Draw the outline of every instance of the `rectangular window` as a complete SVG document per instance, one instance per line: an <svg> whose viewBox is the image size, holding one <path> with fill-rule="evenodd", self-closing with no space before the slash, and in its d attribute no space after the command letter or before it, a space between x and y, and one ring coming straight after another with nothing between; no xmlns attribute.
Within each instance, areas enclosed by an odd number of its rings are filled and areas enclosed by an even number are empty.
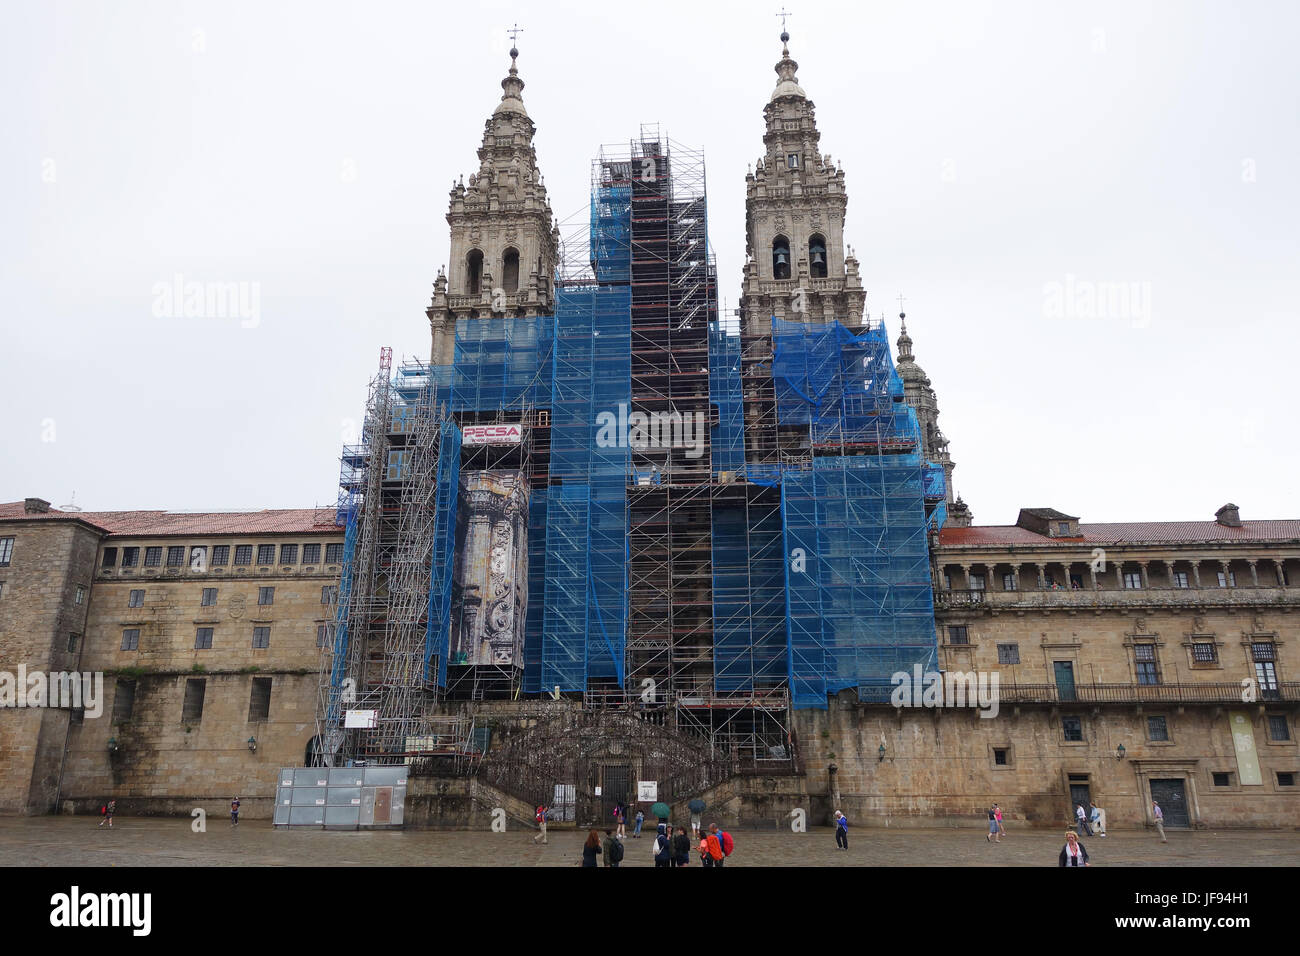
<svg viewBox="0 0 1300 956"><path fill-rule="evenodd" d="M78 586L76 589L74 602L77 606L84 604L85 591L84 587Z"/></svg>
<svg viewBox="0 0 1300 956"><path fill-rule="evenodd" d="M329 630L329 625L325 624L318 624L316 634L316 647L321 648L326 646Z"/></svg>
<svg viewBox="0 0 1300 956"><path fill-rule="evenodd" d="M124 629L121 646L121 650L138 650L139 634L139 629Z"/></svg>
<svg viewBox="0 0 1300 956"><path fill-rule="evenodd" d="M217 602L218 588L204 588L202 591L201 602L201 606L208 607L215 606Z"/></svg>
<svg viewBox="0 0 1300 956"><path fill-rule="evenodd" d="M269 648L269 642L270 626L256 626L253 630L252 648Z"/></svg>
<svg viewBox="0 0 1300 956"><path fill-rule="evenodd" d="M179 567L184 565L185 561L185 550L184 546L168 546L167 551L166 567Z"/></svg>
<svg viewBox="0 0 1300 956"><path fill-rule="evenodd" d="M257 555L257 565L269 565L274 563L275 555L275 545L259 545Z"/></svg>
<svg viewBox="0 0 1300 956"><path fill-rule="evenodd" d="M790 169L795 169L799 168L800 162L800 154L796 153L787 154L787 167Z"/></svg>
<svg viewBox="0 0 1300 956"><path fill-rule="evenodd" d="M1002 576L1002 585L1004 591L1016 591L1016 584L1015 575L1011 573L1004 573Z"/></svg>
<svg viewBox="0 0 1300 956"><path fill-rule="evenodd" d="M969 643L967 626L948 626L949 644L959 644L964 645Z"/></svg>
<svg viewBox="0 0 1300 956"><path fill-rule="evenodd" d="M1134 647L1134 653L1136 668L1137 680L1139 685L1154 685L1159 683L1158 668L1155 644L1139 644Z"/></svg>
<svg viewBox="0 0 1300 956"><path fill-rule="evenodd" d="M337 564L342 562L343 558L343 543L326 544L326 556L325 560L327 564Z"/></svg>
<svg viewBox="0 0 1300 956"><path fill-rule="evenodd" d="M124 547L122 550L122 568L136 567L139 560L139 547Z"/></svg>
<svg viewBox="0 0 1300 956"><path fill-rule="evenodd" d="M321 546L318 544L307 544L303 546L302 555L302 563L305 565L314 565L320 562Z"/></svg>
<svg viewBox="0 0 1300 956"><path fill-rule="evenodd" d="M985 590L985 586L986 580L984 574L971 574L969 577L971 590L981 591Z"/></svg>
<svg viewBox="0 0 1300 956"><path fill-rule="evenodd" d="M74 653L76 652L79 640L79 635L70 633L67 644L67 649L68 653Z"/></svg>
<svg viewBox="0 0 1300 956"><path fill-rule="evenodd" d="M1220 588L1236 586L1235 577L1235 572L1230 571L1226 572L1220 570L1217 574L1217 581Z"/></svg>
<svg viewBox="0 0 1300 956"><path fill-rule="evenodd" d="M235 566L248 565L252 563L252 545L239 545L235 547L235 555L234 562Z"/></svg>
<svg viewBox="0 0 1300 956"><path fill-rule="evenodd" d="M291 565L297 563L298 553L298 544L285 544L280 546L280 565Z"/></svg>
<svg viewBox="0 0 1300 956"><path fill-rule="evenodd" d="M226 545L213 546L211 562L212 566L226 566L229 562L229 557L230 547Z"/></svg>
<svg viewBox="0 0 1300 956"><path fill-rule="evenodd" d="M115 686L115 693L112 716L112 723L116 724L128 721L133 713L136 685L136 680L117 678Z"/></svg>
<svg viewBox="0 0 1300 956"><path fill-rule="evenodd" d="M186 681L181 721L189 723L201 721L206 687L206 679L197 679L191 678Z"/></svg>
<svg viewBox="0 0 1300 956"><path fill-rule="evenodd" d="M144 567L156 567L161 565L162 555L162 547L146 547Z"/></svg>
<svg viewBox="0 0 1300 956"><path fill-rule="evenodd" d="M1016 643L998 644L998 664L1019 664L1020 662L1017 642Z"/></svg>
<svg viewBox="0 0 1300 956"><path fill-rule="evenodd" d="M1081 742L1083 739L1082 724L1082 718L1075 716L1067 716L1062 718L1062 725L1064 740L1070 742Z"/></svg>
<svg viewBox="0 0 1300 956"><path fill-rule="evenodd" d="M1169 740L1166 717L1162 716L1150 716L1147 718L1148 730L1148 739L1157 742Z"/></svg>
<svg viewBox="0 0 1300 956"><path fill-rule="evenodd" d="M1285 715L1268 715L1269 739L1273 741L1287 741L1291 739L1287 720Z"/></svg>
<svg viewBox="0 0 1300 956"><path fill-rule="evenodd" d="M995 748L993 752L995 765L1000 766L1006 766L1008 761L1008 753L1007 749L1001 748Z"/></svg>
<svg viewBox="0 0 1300 956"><path fill-rule="evenodd" d="M1275 661L1275 645L1270 642L1256 642L1251 644L1252 650L1252 654L1254 662L1271 661Z"/></svg>
<svg viewBox="0 0 1300 956"><path fill-rule="evenodd" d="M1175 571L1173 574L1173 586L1176 588L1185 589L1189 587L1189 580L1187 572L1181 571Z"/></svg>
<svg viewBox="0 0 1300 956"><path fill-rule="evenodd" d="M1293 772L1278 772L1277 775L1278 786L1291 787L1295 785L1294 780L1295 776Z"/></svg>
<svg viewBox="0 0 1300 956"><path fill-rule="evenodd" d="M141 589L132 589L129 593L128 608L138 608L142 607L145 594L145 590Z"/></svg>
<svg viewBox="0 0 1300 956"><path fill-rule="evenodd" d="M274 602L274 595L275 589L272 585L265 587L259 587L258 604L262 606L272 605Z"/></svg>
<svg viewBox="0 0 1300 956"><path fill-rule="evenodd" d="M338 586L331 585L322 587L321 592L321 604L329 604L337 599Z"/></svg>
<svg viewBox="0 0 1300 956"><path fill-rule="evenodd" d="M406 463L409 453L404 449L389 450L385 479L390 481L403 480L406 468Z"/></svg>
<svg viewBox="0 0 1300 956"><path fill-rule="evenodd" d="M1232 784L1231 773L1221 772L1212 773L1213 783L1214 787L1230 787Z"/></svg>
<svg viewBox="0 0 1300 956"><path fill-rule="evenodd" d="M14 541L14 537L4 537L0 539L0 566L6 566L10 564L13 550Z"/></svg>
<svg viewBox="0 0 1300 956"><path fill-rule="evenodd" d="M196 630L195 649L211 649L213 645L213 633L214 629L211 627L201 627Z"/></svg>
<svg viewBox="0 0 1300 956"><path fill-rule="evenodd" d="M1068 535L1070 529L1069 522L1057 522L1057 535Z"/></svg>
<svg viewBox="0 0 1300 956"><path fill-rule="evenodd" d="M1193 657L1193 661L1197 663L1212 663L1217 662L1217 645L1211 642L1193 642L1192 647Z"/></svg>
<svg viewBox="0 0 1300 956"><path fill-rule="evenodd" d="M116 565L118 549L115 547L105 547L103 554L101 567L110 568Z"/></svg>
<svg viewBox="0 0 1300 956"><path fill-rule="evenodd" d="M1123 575L1124 589L1142 589L1142 577L1140 572L1125 572Z"/></svg>
<svg viewBox="0 0 1300 956"><path fill-rule="evenodd" d="M252 681L248 721L266 721L269 717L272 683L272 678L255 677Z"/></svg>

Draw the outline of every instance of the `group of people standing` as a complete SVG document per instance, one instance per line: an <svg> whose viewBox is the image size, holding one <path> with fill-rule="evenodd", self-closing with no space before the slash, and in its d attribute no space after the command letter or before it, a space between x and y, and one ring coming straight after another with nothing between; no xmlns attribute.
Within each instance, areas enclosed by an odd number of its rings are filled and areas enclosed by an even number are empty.
<svg viewBox="0 0 1300 956"><path fill-rule="evenodd" d="M732 835L712 823L707 834L701 834L698 816L693 813L691 832L685 827L675 827L670 824L658 823L652 849L655 867L671 868L689 866L692 849L698 850L701 865L705 867L722 867L735 848ZM627 835L622 831L624 815L616 811L615 816L616 823L605 830L603 840L596 829L590 829L583 847L581 867L619 867L625 858L624 840ZM638 811L636 830L631 837L638 839L644 816Z"/></svg>

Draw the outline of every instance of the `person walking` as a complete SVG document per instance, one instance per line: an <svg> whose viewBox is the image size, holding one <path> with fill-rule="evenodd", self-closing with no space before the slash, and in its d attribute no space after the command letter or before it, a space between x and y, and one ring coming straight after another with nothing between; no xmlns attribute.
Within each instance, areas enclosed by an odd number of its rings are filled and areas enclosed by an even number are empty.
<svg viewBox="0 0 1300 956"><path fill-rule="evenodd" d="M241 802L239 797L237 795L232 801L230 806L231 820L232 826L237 826L239 822L238 817Z"/></svg>
<svg viewBox="0 0 1300 956"><path fill-rule="evenodd" d="M996 805L989 807L987 812L988 822L988 831L986 834L986 842L992 842L994 837L997 837L996 842L1000 843L1000 835L998 826Z"/></svg>
<svg viewBox="0 0 1300 956"><path fill-rule="evenodd" d="M605 867L618 868L623 857L623 847L621 841L615 838L612 828L606 828L605 837L602 843L602 862Z"/></svg>
<svg viewBox="0 0 1300 956"><path fill-rule="evenodd" d="M1105 816L1105 811L1093 804L1091 811L1091 823L1096 833L1100 837L1106 837Z"/></svg>
<svg viewBox="0 0 1300 956"><path fill-rule="evenodd" d="M722 844L719 838L716 824L712 824L706 839L707 852L711 861L710 865L716 868L724 866L725 855L722 848Z"/></svg>
<svg viewBox="0 0 1300 956"><path fill-rule="evenodd" d="M657 834L653 848L654 863L656 868L666 868L670 867L671 843L668 837L666 824L660 823L657 828Z"/></svg>
<svg viewBox="0 0 1300 956"><path fill-rule="evenodd" d="M1076 806L1075 814L1077 821L1078 833L1081 834L1093 835L1088 825L1088 821L1087 814L1082 804Z"/></svg>
<svg viewBox="0 0 1300 956"><path fill-rule="evenodd" d="M1077 834L1072 830L1066 832L1066 842L1059 855L1057 864L1061 867L1069 867L1090 866L1089 857L1083 844L1079 842Z"/></svg>
<svg viewBox="0 0 1300 956"><path fill-rule="evenodd" d="M644 820L644 814L642 810L638 808L634 818L635 824L633 838L639 838Z"/></svg>
<svg viewBox="0 0 1300 956"><path fill-rule="evenodd" d="M532 840L535 844L540 840L543 845L547 845L548 841L547 832L547 821L549 813L549 809L544 805L538 805L535 816L535 821L538 825L539 831Z"/></svg>
<svg viewBox="0 0 1300 956"><path fill-rule="evenodd" d="M106 822L110 830L113 826L113 817L116 805L115 800L111 799L101 808L102 818L99 827L103 827Z"/></svg>
<svg viewBox="0 0 1300 956"><path fill-rule="evenodd" d="M621 800L615 803L614 814L618 838L626 838L625 826L626 812L627 810Z"/></svg>
<svg viewBox="0 0 1300 956"><path fill-rule="evenodd" d="M848 850L848 829L847 818L841 811L835 810L835 834L837 849Z"/></svg>
<svg viewBox="0 0 1300 956"><path fill-rule="evenodd" d="M1165 833L1163 825L1163 813L1157 801L1153 799L1152 804L1155 825L1160 836L1162 843L1167 843L1167 839Z"/></svg>
<svg viewBox="0 0 1300 956"><path fill-rule="evenodd" d="M997 828L998 838L997 842L1000 842L1001 836L1006 834L1005 828L1003 822L1003 814L998 803L994 803L993 807Z"/></svg>
<svg viewBox="0 0 1300 956"><path fill-rule="evenodd" d="M673 867L684 867L688 865L692 842L688 835L685 827L679 827L673 839Z"/></svg>
<svg viewBox="0 0 1300 956"><path fill-rule="evenodd" d="M580 865L584 867L598 867L598 858L601 854L601 842L597 830L591 828L582 850L582 859Z"/></svg>
<svg viewBox="0 0 1300 956"><path fill-rule="evenodd" d="M690 816L690 823L692 831L692 838L695 839L701 838L701 813L692 809Z"/></svg>
<svg viewBox="0 0 1300 956"><path fill-rule="evenodd" d="M707 868L713 866L712 857L709 851L708 838L704 836L700 841L698 848L700 855L702 866Z"/></svg>

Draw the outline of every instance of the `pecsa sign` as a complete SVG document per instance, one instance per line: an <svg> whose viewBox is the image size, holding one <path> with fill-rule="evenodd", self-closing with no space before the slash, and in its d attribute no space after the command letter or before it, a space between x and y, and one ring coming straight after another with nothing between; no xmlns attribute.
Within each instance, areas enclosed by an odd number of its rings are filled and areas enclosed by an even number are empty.
<svg viewBox="0 0 1300 956"><path fill-rule="evenodd" d="M497 444L512 444L519 443L522 438L522 427L518 424L499 424L495 425L462 425L463 444L470 445Z"/></svg>

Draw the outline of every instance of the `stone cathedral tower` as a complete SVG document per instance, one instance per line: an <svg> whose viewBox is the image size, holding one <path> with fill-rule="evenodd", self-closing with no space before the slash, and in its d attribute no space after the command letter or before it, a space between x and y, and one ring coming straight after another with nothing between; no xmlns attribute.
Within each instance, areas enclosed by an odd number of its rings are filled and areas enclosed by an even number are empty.
<svg viewBox="0 0 1300 956"><path fill-rule="evenodd" d="M554 305L554 281L560 237L537 163L533 142L535 127L520 98L524 85L516 66L518 50L512 47L510 71L501 84L504 91L499 104L486 122L478 172L452 185L447 220L450 226L450 267L438 274L428 315L432 334L432 365L452 364L456 323L461 318L524 317L552 314Z"/></svg>
<svg viewBox="0 0 1300 956"><path fill-rule="evenodd" d="M744 269L741 310L744 332L763 335L770 330L770 316L813 323L837 320L850 328L862 324L865 296L851 248L845 255L843 231L847 198L843 171L820 153L814 106L796 80L797 63L789 56L788 33L782 32L783 56L775 67L779 79L765 109L765 154L746 178L746 221L747 259Z"/></svg>

